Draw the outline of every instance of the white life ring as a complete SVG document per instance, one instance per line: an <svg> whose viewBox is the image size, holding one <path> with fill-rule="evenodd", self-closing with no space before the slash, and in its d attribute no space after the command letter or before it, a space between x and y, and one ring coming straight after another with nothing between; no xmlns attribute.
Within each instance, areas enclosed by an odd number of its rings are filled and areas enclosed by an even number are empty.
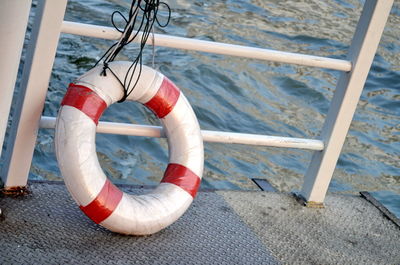
<svg viewBox="0 0 400 265"><path fill-rule="evenodd" d="M56 127L55 146L58 163L68 189L72 196L85 214L95 222L112 231L125 234L142 235L148 235L157 232L173 223L185 212L192 202L200 183L203 171L204 157L203 142L197 118L186 98L178 88L168 79L156 70L144 66L139 80L133 91L126 100L139 101L153 111L161 121L166 134L169 148L169 163L160 184L150 193L143 195L129 195L121 191L108 180L101 168L96 153L95 138L98 119L106 108L123 97L123 88L117 79L110 73L105 76L100 76L103 67L99 66L94 68L79 78L75 83L70 85L64 98L57 119ZM127 62L112 62L108 66L122 81L131 63Z"/></svg>

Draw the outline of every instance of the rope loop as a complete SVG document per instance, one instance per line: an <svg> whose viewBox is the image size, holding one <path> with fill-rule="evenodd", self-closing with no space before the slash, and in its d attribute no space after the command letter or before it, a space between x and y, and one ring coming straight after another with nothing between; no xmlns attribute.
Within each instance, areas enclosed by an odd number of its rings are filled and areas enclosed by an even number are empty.
<svg viewBox="0 0 400 265"><path fill-rule="evenodd" d="M149 36L152 32L153 27L155 22L160 27L165 27L169 24L171 16L171 9L167 3L156 0L133 0L129 11L128 18L123 15L120 11L114 11L111 16L111 23L116 30L121 33L120 39L109 48L96 63L94 67L102 62L104 68L99 75L107 76L107 70L112 73L122 86L124 90L124 94L121 100L117 101L120 103L126 100L137 84L141 74L143 61L142 58L143 54L143 50L147 42ZM139 42L139 50L130 67L129 67L123 81L110 70L109 63L115 60L120 51L134 40ZM160 6L164 6L167 10L168 14L167 20L163 25L157 17ZM116 21L117 14L125 23L123 30L118 27ZM135 79L134 77L137 70L138 72Z"/></svg>

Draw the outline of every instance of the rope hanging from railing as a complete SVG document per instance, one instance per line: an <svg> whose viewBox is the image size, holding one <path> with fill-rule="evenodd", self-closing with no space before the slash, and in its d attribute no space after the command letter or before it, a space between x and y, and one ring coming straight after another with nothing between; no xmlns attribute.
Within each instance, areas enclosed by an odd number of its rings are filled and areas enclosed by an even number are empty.
<svg viewBox="0 0 400 265"><path fill-rule="evenodd" d="M149 36L152 32L155 21L160 27L166 27L169 23L171 15L171 10L167 3L157 0L133 0L127 18L119 11L114 11L111 16L111 22L115 29L122 33L119 41L113 44L102 56L96 63L94 67L103 62L103 70L100 74L106 76L108 71L112 73L117 79L124 89L124 94L119 103L125 101L137 84L142 71L142 61L143 51ZM138 53L125 75L124 80L121 80L111 69L108 64L113 61L114 61L120 51L128 44L132 42L135 38L140 38L140 44ZM157 16L160 5L164 5L167 9L168 13L168 19L164 24L160 22ZM125 25L123 30L119 29L115 21L115 16L118 15L124 20ZM139 71L135 78L134 78L136 71Z"/></svg>

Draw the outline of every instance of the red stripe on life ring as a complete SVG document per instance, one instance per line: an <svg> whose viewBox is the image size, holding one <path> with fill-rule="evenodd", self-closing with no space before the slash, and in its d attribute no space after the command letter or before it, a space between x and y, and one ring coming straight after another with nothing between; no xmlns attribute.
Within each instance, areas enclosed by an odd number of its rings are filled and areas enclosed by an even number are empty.
<svg viewBox="0 0 400 265"><path fill-rule="evenodd" d="M98 123L98 121L104 111L107 107L106 102L101 98L92 90L84 86L78 85L71 83L62 101L61 105L66 105L74 107L79 110L80 110L84 113L95 122L96 126Z"/></svg>
<svg viewBox="0 0 400 265"><path fill-rule="evenodd" d="M164 79L160 87L155 95L146 103L144 105L151 109L157 116L159 118L163 118L171 112L175 105L180 95L180 91L168 78L164 77Z"/></svg>
<svg viewBox="0 0 400 265"><path fill-rule="evenodd" d="M97 224L101 223L104 220L112 214L118 205L122 198L123 193L113 184L107 179L102 189L96 198L90 203L86 206L80 206L80 209L91 219Z"/></svg>
<svg viewBox="0 0 400 265"><path fill-rule="evenodd" d="M201 181L199 177L189 169L184 166L180 165L181 164L170 163L167 168L161 181L161 183L171 183L176 185L180 187L189 193L193 198L195 197Z"/></svg>

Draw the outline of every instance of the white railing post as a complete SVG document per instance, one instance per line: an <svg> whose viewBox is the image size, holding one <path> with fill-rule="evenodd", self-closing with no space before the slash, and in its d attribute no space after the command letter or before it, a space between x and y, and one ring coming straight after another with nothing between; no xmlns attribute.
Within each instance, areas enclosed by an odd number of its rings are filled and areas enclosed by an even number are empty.
<svg viewBox="0 0 400 265"><path fill-rule="evenodd" d="M10 188L24 186L26 185L32 159L33 152L37 136L39 122L43 108L55 55L66 6L67 0L40 0L37 7L29 45L26 54L21 83L21 91L18 97L13 116L10 134L7 144L3 168L1 170L1 176L3 180L5 189Z"/></svg>
<svg viewBox="0 0 400 265"><path fill-rule="evenodd" d="M348 56L353 65L352 70L346 73L342 73L340 77L322 130L321 136L326 148L322 151L315 152L306 174L304 184L300 195L306 201L309 206L318 206L322 205L331 179L340 153L343 145L355 111L370 68L380 40L381 36L392 6L394 0L367 0L365 4L352 41Z"/></svg>
<svg viewBox="0 0 400 265"><path fill-rule="evenodd" d="M0 35L2 38L0 45L0 97L0 157L2 152L2 147L7 126L9 113L18 71L19 64L25 36L26 29L28 21L31 4L31 0L22 1L8 0L2 0L0 3Z"/></svg>

